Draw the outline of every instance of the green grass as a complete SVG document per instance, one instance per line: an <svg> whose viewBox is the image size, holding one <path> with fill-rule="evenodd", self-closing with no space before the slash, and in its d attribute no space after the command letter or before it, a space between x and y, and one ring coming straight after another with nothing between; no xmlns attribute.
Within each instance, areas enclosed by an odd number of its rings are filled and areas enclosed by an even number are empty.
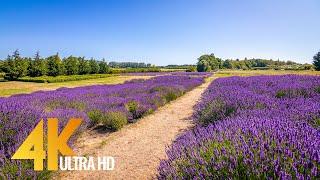
<svg viewBox="0 0 320 180"><path fill-rule="evenodd" d="M31 92L43 90L45 91L50 90L54 90L63 87L67 87L69 88L83 86L95 85L112 84L117 84L122 83L129 80L142 78L147 79L151 77L149 76L110 76L108 77L95 79L91 79L74 81L61 82L53 83L42 83L28 82L10 81L4 82L0 82L0 97L5 97L17 94L27 93L31 93Z"/></svg>
<svg viewBox="0 0 320 180"><path fill-rule="evenodd" d="M29 82L46 83L55 83L60 82L75 81L93 79L104 78L113 76L117 76L118 75L104 74L90 74L86 75L78 75L60 76L53 77L51 76L31 77L23 77L18 79L17 81Z"/></svg>

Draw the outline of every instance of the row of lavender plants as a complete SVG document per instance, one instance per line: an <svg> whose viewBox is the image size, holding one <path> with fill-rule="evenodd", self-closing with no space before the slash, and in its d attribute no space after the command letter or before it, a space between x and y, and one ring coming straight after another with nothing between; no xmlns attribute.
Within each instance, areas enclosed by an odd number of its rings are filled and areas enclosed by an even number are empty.
<svg viewBox="0 0 320 180"><path fill-rule="evenodd" d="M86 128L98 125L114 130L118 130L126 124L133 122L168 102L175 99L188 91L204 82L204 76L200 74L197 77L185 75L173 76L162 76L156 77L146 80L134 80L116 85L101 85L73 88L63 88L53 91L41 91L26 95L17 95L6 98L0 98L0 179L31 179L35 178L39 179L48 178L48 172L33 172L33 161L9 160L16 150L35 126L41 119L56 118L60 120L60 131L70 118L81 118L83 121L80 131Z"/></svg>
<svg viewBox="0 0 320 180"><path fill-rule="evenodd" d="M168 72L162 71L164 72L145 72L129 73L124 73L121 75L128 76L155 76L172 75L182 75L195 76L199 76L208 77L212 75L212 73L210 72L185 72L181 71L173 72Z"/></svg>
<svg viewBox="0 0 320 180"><path fill-rule="evenodd" d="M168 159L161 161L159 168L159 179L320 179L320 76L312 76L286 75L282 76L231 77L218 79L213 82L202 96L202 100L195 107L194 119L197 126L179 137L175 143L167 150Z"/></svg>

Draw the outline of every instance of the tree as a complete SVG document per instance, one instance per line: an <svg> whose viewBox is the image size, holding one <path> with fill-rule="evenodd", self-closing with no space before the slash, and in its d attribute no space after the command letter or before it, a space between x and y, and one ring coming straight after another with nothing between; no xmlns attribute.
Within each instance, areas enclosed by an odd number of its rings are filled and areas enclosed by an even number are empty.
<svg viewBox="0 0 320 180"><path fill-rule="evenodd" d="M224 61L222 66L224 67L222 68L229 69L233 69L233 66L231 61L227 59L227 60Z"/></svg>
<svg viewBox="0 0 320 180"><path fill-rule="evenodd" d="M7 63L5 63L5 67L4 69L6 74L5 77L7 79L13 80L27 75L28 66L28 62L26 58L21 58L18 50L15 50L12 56L8 56L7 61Z"/></svg>
<svg viewBox="0 0 320 180"><path fill-rule="evenodd" d="M47 58L47 64L48 70L47 75L52 76L57 76L63 74L63 65L61 60L58 54L58 53L55 55L51 56Z"/></svg>
<svg viewBox="0 0 320 180"><path fill-rule="evenodd" d="M320 71L320 50L313 58L313 64L315 68L315 70Z"/></svg>
<svg viewBox="0 0 320 180"><path fill-rule="evenodd" d="M89 61L85 60L85 59L84 57L80 57L79 59L78 57L79 65L79 74L81 75L85 74L89 74L91 71L91 70L90 66Z"/></svg>
<svg viewBox="0 0 320 180"><path fill-rule="evenodd" d="M214 54L206 55L208 54L204 55L203 55L198 58L197 69L201 71L207 71L216 70L220 68L221 64L221 59L215 57L215 55Z"/></svg>
<svg viewBox="0 0 320 180"><path fill-rule="evenodd" d="M95 74L99 73L100 69L100 67L97 61L92 58L91 58L89 62L90 70L90 74Z"/></svg>
<svg viewBox="0 0 320 180"><path fill-rule="evenodd" d="M3 73L4 71L4 70L5 66L4 68L5 62L2 60L0 60L0 73Z"/></svg>
<svg viewBox="0 0 320 180"><path fill-rule="evenodd" d="M211 71L211 67L209 63L205 60L200 60L199 62L198 60L197 67L197 71L200 72L204 72Z"/></svg>
<svg viewBox="0 0 320 180"><path fill-rule="evenodd" d="M33 61L31 61L29 69L29 73L28 74L32 77L36 77L45 75L47 71L46 63L45 63L44 59L41 58L39 54L39 52L37 52L35 56Z"/></svg>
<svg viewBox="0 0 320 180"><path fill-rule="evenodd" d="M73 75L78 74L79 68L79 62L77 57L69 56L69 57L64 59L63 62L66 73L66 75Z"/></svg>
<svg viewBox="0 0 320 180"><path fill-rule="evenodd" d="M104 74L111 72L110 71L110 69L108 65L105 61L104 58L102 62L101 60L99 63L99 73Z"/></svg>

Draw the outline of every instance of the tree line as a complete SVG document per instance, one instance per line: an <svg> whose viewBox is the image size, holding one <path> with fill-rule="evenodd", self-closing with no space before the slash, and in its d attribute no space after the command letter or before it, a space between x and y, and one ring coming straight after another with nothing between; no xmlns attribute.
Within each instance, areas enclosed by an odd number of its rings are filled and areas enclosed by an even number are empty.
<svg viewBox="0 0 320 180"><path fill-rule="evenodd" d="M320 60L317 61L319 65L318 66L316 62L315 64L316 58L320 59L320 51L314 58L314 65L308 64L302 64L296 63L292 61L287 61L260 59L248 59L246 58L242 60L237 59L235 60L230 59L222 60L223 59L217 57L213 54L207 54L203 55L198 58L197 67L197 71L202 72L210 71L214 70L223 69L241 69L245 70L254 69L291 69L306 70L310 70L314 68L317 70L317 66L318 67L320 68Z"/></svg>
<svg viewBox="0 0 320 180"><path fill-rule="evenodd" d="M140 62L118 62L111 61L108 65L113 68L149 68L153 66L151 64L147 64L142 62L138 63Z"/></svg>
<svg viewBox="0 0 320 180"><path fill-rule="evenodd" d="M21 57L19 52L17 49L13 54L8 56L5 61L0 61L0 71L5 72L5 78L11 80L26 76L37 77L47 75L47 76L70 75L98 74L105 74L110 73L110 68L105 60L99 61L92 58L89 60L82 57L77 57L71 56L61 59L58 53L54 55L50 56L46 58L42 58L38 51L33 58L27 57Z"/></svg>

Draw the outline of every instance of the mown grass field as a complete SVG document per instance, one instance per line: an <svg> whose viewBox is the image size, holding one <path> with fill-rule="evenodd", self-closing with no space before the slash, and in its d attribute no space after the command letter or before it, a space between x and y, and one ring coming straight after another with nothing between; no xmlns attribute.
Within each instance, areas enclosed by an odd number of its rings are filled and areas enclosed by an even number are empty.
<svg viewBox="0 0 320 180"><path fill-rule="evenodd" d="M128 80L136 79L140 78L147 79L151 77L149 76L114 76L110 77L94 79L75 81L62 82L56 83L44 83L24 82L12 81L4 82L0 82L0 96L3 97L7 97L16 94L26 93L30 93L35 91L46 90L54 90L63 87L75 87L92 85L111 84L115 84L122 83Z"/></svg>

